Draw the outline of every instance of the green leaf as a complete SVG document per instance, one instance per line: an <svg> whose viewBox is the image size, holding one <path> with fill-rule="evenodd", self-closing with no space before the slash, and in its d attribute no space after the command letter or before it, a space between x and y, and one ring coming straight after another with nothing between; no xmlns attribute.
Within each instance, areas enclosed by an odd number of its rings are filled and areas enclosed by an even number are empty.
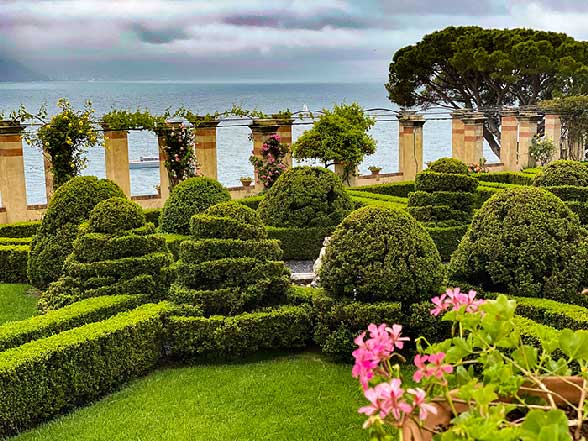
<svg viewBox="0 0 588 441"><path fill-rule="evenodd" d="M522 441L571 441L572 439L568 427L568 421L565 413L561 410L553 410L545 411L534 409L528 413L521 427L521 437Z"/></svg>

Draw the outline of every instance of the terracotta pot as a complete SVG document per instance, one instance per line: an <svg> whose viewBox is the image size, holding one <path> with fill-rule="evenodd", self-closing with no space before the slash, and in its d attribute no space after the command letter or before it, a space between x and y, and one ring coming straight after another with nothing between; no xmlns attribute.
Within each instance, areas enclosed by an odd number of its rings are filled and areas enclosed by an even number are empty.
<svg viewBox="0 0 588 441"><path fill-rule="evenodd" d="M246 180L242 179L241 182L243 186L244 187L248 187L252 184L252 180Z"/></svg>
<svg viewBox="0 0 588 441"><path fill-rule="evenodd" d="M437 410L437 414L429 413L422 427L413 420L409 420L403 427L403 441L431 441L436 427L443 426L448 426L453 417L449 404L445 402L433 403ZM548 391L558 394L560 396L552 396L557 406L566 404L566 400L572 403L579 403L581 396L581 390L584 380L580 377L547 377L542 379L542 381ZM547 401L547 392L540 389L535 385L529 384L521 386L520 393L521 396L528 396L539 397ZM468 406L462 403L454 403L457 412L460 413L467 411ZM452 396L456 396L457 390L450 392Z"/></svg>
<svg viewBox="0 0 588 441"><path fill-rule="evenodd" d="M380 171L381 170L371 170L371 174L375 176L378 175L379 175Z"/></svg>

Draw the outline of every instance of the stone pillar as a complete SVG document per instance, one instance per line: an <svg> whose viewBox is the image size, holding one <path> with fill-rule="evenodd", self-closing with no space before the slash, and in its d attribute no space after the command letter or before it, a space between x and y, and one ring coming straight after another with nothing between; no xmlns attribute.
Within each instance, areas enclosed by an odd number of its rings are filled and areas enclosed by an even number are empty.
<svg viewBox="0 0 588 441"><path fill-rule="evenodd" d="M462 160L460 161L466 162L465 152L464 137L464 124L462 119L467 112L460 109L452 112L452 158Z"/></svg>
<svg viewBox="0 0 588 441"><path fill-rule="evenodd" d="M551 159L553 161L557 160L561 158L561 149L562 127L561 119L560 115L553 113L546 113L544 118L545 122L545 137L553 142L555 149L554 153Z"/></svg>
<svg viewBox="0 0 588 441"><path fill-rule="evenodd" d="M194 130L195 142L195 152L197 160L200 166L200 171L203 176L217 180L218 179L217 152L217 127L220 121L201 121L196 123Z"/></svg>
<svg viewBox="0 0 588 441"><path fill-rule="evenodd" d="M292 156L291 152L292 142L292 129L293 119L277 119L279 125L276 133L281 137L281 143L288 145L289 149L289 153L286 157L285 161L289 169L292 167Z"/></svg>
<svg viewBox="0 0 588 441"><path fill-rule="evenodd" d="M346 179L344 179L345 175L345 164L340 162L334 162L334 172L343 180L343 184L347 186L352 187L356 186L358 172L357 169L348 175Z"/></svg>
<svg viewBox="0 0 588 441"><path fill-rule="evenodd" d="M486 117L480 112L470 112L463 118L464 128L464 162L467 164L473 163L478 164L483 155L483 128Z"/></svg>
<svg viewBox="0 0 588 441"><path fill-rule="evenodd" d="M415 179L417 173L423 170L423 128L425 121L423 116L417 114L413 111L402 111L398 113L399 127L399 170L403 175L403 180L411 180Z"/></svg>
<svg viewBox="0 0 588 441"><path fill-rule="evenodd" d="M518 171L518 128L517 111L513 109L508 109L501 112L501 127L500 150L500 160L504 165L504 171Z"/></svg>
<svg viewBox="0 0 588 441"><path fill-rule="evenodd" d="M541 119L541 117L536 111L523 111L525 112L520 112L517 118L519 125L519 143L518 168L522 169L535 166L535 161L530 156L529 151L533 138L537 133L537 127L538 123Z"/></svg>
<svg viewBox="0 0 588 441"><path fill-rule="evenodd" d="M123 191L127 197L131 198L131 188L129 164L128 145L128 136L126 131L119 131L109 130L107 126L103 126L104 130L105 163L106 177L116 183Z"/></svg>
<svg viewBox="0 0 588 441"><path fill-rule="evenodd" d="M160 183L160 190L159 192L161 200L165 202L169 196L170 192L170 185L168 173L167 169L165 166L165 162L167 158L164 148L165 146L165 137L160 133L158 136L159 163Z"/></svg>
<svg viewBox="0 0 588 441"><path fill-rule="evenodd" d="M21 135L23 128L19 123L15 123L11 121L0 121L0 193L2 201L2 205L6 210L6 223L12 223L27 220L27 208L26 185L23 154L22 139Z"/></svg>
<svg viewBox="0 0 588 441"><path fill-rule="evenodd" d="M250 126L252 134L253 146L253 155L259 158L262 158L262 147L265 141L272 135L277 133L279 126L278 120L270 119L254 119ZM254 177L255 189L260 191L263 189L263 185L258 179L257 173L254 171Z"/></svg>
<svg viewBox="0 0 588 441"><path fill-rule="evenodd" d="M44 172L45 176L45 180L46 194L47 203L48 205L54 194L54 182L52 170L52 163L51 158L49 154L43 151Z"/></svg>

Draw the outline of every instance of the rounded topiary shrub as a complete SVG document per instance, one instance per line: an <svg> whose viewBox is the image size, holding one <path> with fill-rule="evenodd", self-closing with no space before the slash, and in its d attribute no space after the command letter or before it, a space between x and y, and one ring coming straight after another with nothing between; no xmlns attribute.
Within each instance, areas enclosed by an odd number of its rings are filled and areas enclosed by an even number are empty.
<svg viewBox="0 0 588 441"><path fill-rule="evenodd" d="M550 298L561 301L573 301L576 295L584 286L588 261L584 239L587 233L581 226L577 217L560 199L545 190L532 187L525 187L517 189L502 191L488 200L474 217L473 222L452 257L449 268L449 278L481 286L488 291L507 292L522 296Z"/></svg>
<svg viewBox="0 0 588 441"><path fill-rule="evenodd" d="M105 179L99 179L93 176L80 176L72 179L57 189L50 202L36 235L33 239L28 264L28 276L32 285L40 289L44 289L52 282L57 280L62 273L63 263L72 250L72 244L77 234L79 225L88 219L90 212L99 202L114 197L126 197L121 189L113 182Z"/></svg>
<svg viewBox="0 0 588 441"><path fill-rule="evenodd" d="M88 224L88 232L93 232L113 234L141 227L146 223L146 218L143 209L136 203L124 198L111 198L96 205L91 213Z"/></svg>
<svg viewBox="0 0 588 441"><path fill-rule="evenodd" d="M440 173L455 174L468 174L468 166L463 162L457 159L451 158L440 158L428 165L428 170Z"/></svg>
<svg viewBox="0 0 588 441"><path fill-rule="evenodd" d="M567 185L583 187L588 186L588 167L585 165L577 161L567 160L557 160L545 166L541 172L535 178L533 182L533 186L543 187L560 186Z"/></svg>
<svg viewBox="0 0 588 441"><path fill-rule="evenodd" d="M444 272L439 254L432 239L423 227L413 218L403 211L376 207L364 207L352 213L337 227L327 248L320 271L321 283L327 291L336 296L371 302L386 300L413 303L428 299L438 291L444 278Z"/></svg>
<svg viewBox="0 0 588 441"><path fill-rule="evenodd" d="M260 216L265 224L280 227L317 227L337 225L354 207L350 196L346 193L341 180L336 174L325 168L304 166L292 168L285 173L278 179L267 193L259 208Z"/></svg>
<svg viewBox="0 0 588 441"><path fill-rule="evenodd" d="M189 235L189 227L190 219L193 215L204 211L211 206L223 202L230 200L230 193L218 181L204 177L197 177L188 179L176 186L165 203L160 220L160 228L163 232Z"/></svg>

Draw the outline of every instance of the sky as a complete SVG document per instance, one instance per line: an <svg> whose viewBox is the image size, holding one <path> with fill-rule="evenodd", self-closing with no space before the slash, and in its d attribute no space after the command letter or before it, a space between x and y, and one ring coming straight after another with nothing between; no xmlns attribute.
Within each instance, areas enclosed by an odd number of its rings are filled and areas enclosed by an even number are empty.
<svg viewBox="0 0 588 441"><path fill-rule="evenodd" d="M588 40L588 0L209 0L0 0L0 59L14 60L53 79L176 80L205 81L243 81L386 82L389 61L397 49L418 41L426 34L451 25L474 25L496 28L526 27L564 32L580 40Z"/></svg>

